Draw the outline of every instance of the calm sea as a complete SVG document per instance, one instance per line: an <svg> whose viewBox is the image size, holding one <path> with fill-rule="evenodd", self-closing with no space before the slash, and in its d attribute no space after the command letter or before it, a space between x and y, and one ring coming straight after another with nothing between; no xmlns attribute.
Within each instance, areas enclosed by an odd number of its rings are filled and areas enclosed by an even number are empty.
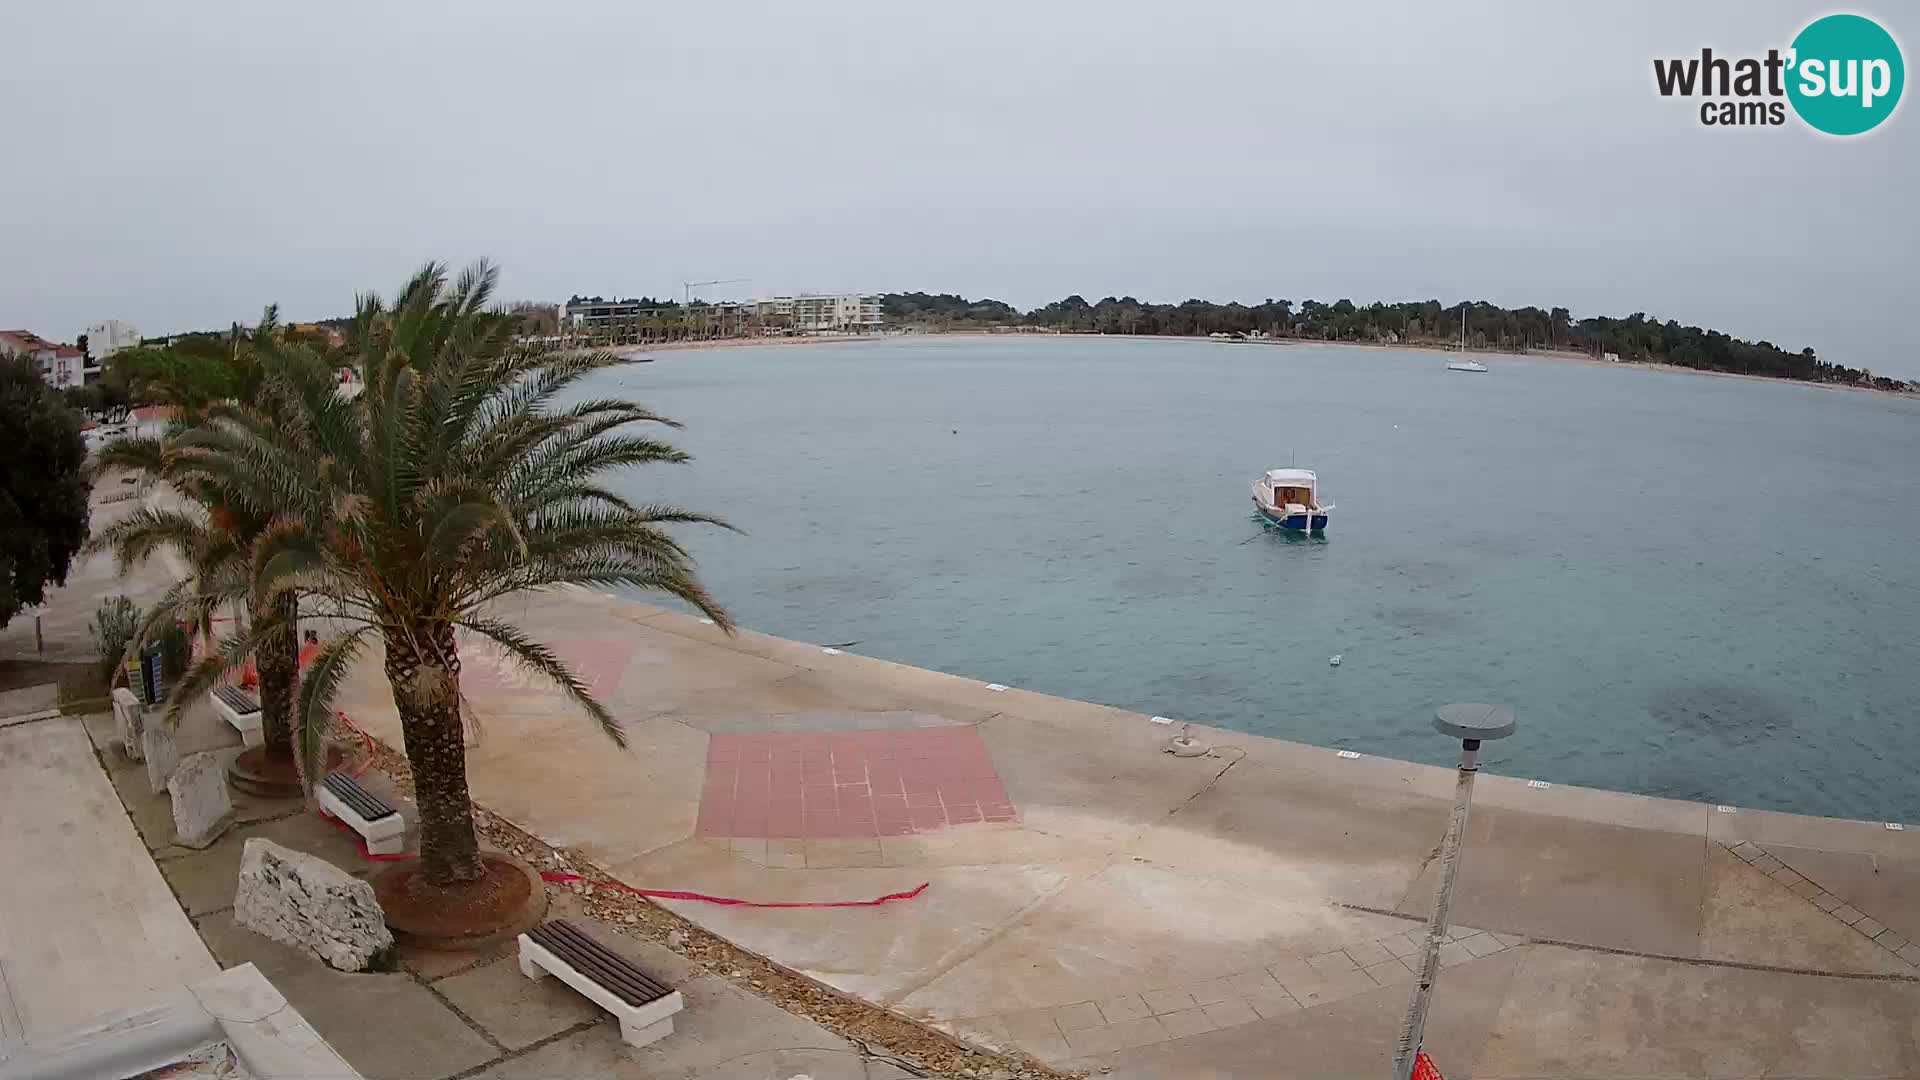
<svg viewBox="0 0 1920 1080"><path fill-rule="evenodd" d="M684 422L693 465L629 473L632 493L726 515L748 535L687 531L711 588L748 627L1010 685L1279 737L1443 764L1456 750L1428 727L1435 706L1460 699L1509 702L1519 710L1521 733L1491 748L1490 768L1507 774L1708 801L1868 819L1920 821L1920 401L1799 386L1538 360L1492 359L1490 375L1448 373L1435 353L1123 339L937 337L808 347L669 352L603 381ZM1313 467L1337 509L1324 542L1263 531L1252 518L1248 482L1264 468Z"/></svg>

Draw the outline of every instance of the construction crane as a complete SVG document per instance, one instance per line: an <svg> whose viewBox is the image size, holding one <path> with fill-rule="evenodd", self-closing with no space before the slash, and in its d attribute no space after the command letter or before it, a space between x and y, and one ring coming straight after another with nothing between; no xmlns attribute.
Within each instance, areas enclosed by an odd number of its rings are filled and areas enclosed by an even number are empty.
<svg viewBox="0 0 1920 1080"><path fill-rule="evenodd" d="M753 280L745 278L736 278L734 279L718 279L702 281L683 281L683 307L691 304L691 292L692 288L720 284L744 283Z"/></svg>

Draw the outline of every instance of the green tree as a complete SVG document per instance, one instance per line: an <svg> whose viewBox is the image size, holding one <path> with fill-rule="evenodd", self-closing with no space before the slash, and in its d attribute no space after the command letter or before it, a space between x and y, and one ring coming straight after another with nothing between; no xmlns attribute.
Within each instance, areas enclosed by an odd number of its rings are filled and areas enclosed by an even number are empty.
<svg viewBox="0 0 1920 1080"><path fill-rule="evenodd" d="M85 472L86 451L79 418L41 378L28 358L0 354L0 445L6 448L0 455L0 625L5 625L21 608L43 602L47 583L64 584L72 559L87 539L89 521L88 484Z"/></svg>
<svg viewBox="0 0 1920 1080"><path fill-rule="evenodd" d="M253 654L259 681L263 741L260 749L244 751L235 769L255 783L286 794L299 789L293 725L297 659L298 592L264 579L255 560L276 512L249 500L245 489L237 490L224 473L202 469L198 430L186 426L161 437L122 437L102 448L95 469L124 468L152 481L164 481L187 501L181 508L139 508L95 535L88 549L113 553L123 572L164 548L177 552L191 569L150 611L135 642L144 643L177 623L210 637L214 612L228 604L242 605L254 623L267 628L254 642ZM292 401L265 393L260 378L234 381L253 395L248 401L202 403L203 414L213 418L235 409L283 423L299 422ZM267 307L256 329L237 339L226 365L233 371L260 369L262 353L279 351L277 308ZM175 717L205 686L177 681L168 701L168 716ZM322 370L324 365L304 350L289 353L285 362Z"/></svg>
<svg viewBox="0 0 1920 1080"><path fill-rule="evenodd" d="M210 419L189 456L272 522L255 551L256 578L270 587L295 587L314 597L348 628L325 644L300 683L301 727L316 728L347 669L371 642L380 643L421 815L421 877L448 890L483 877L465 772L457 631L489 639L531 671L550 679L622 746L625 735L606 708L554 652L506 619L497 599L570 584L658 590L684 599L730 630L731 620L697 580L690 555L661 526L676 523L719 523L716 519L666 506L634 504L601 484L604 473L624 466L688 460L682 450L629 428L672 422L619 398L591 398L563 408L555 400L584 378L627 361L606 352L564 352L515 342L519 317L488 307L497 272L482 262L449 283L442 267L429 263L387 305L373 295L361 297L348 347L366 387L355 400L341 399L324 371L267 356L270 392L298 409L298 423L238 407ZM273 628L269 617L229 641L185 680L205 684Z"/></svg>

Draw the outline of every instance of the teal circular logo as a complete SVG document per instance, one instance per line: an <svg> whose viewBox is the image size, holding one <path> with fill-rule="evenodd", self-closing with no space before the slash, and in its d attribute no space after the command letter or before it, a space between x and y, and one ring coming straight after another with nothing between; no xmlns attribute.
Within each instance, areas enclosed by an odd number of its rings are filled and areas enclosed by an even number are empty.
<svg viewBox="0 0 1920 1080"><path fill-rule="evenodd" d="M1787 94L1796 113L1812 127L1827 134L1847 136L1868 132L1886 119L1898 104L1904 84L1904 67L1900 49L1891 35L1873 20L1858 15L1838 14L1820 18L1803 29L1793 41Z"/></svg>

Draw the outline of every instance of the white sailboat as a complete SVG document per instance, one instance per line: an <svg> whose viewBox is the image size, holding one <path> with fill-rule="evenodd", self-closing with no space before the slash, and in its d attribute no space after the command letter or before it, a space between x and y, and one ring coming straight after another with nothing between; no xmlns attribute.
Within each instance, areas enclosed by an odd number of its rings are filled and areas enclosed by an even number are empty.
<svg viewBox="0 0 1920 1080"><path fill-rule="evenodd" d="M1457 359L1448 361L1446 365L1447 370L1455 371L1485 373L1490 370L1487 366L1467 358L1465 354L1467 345L1467 305L1463 303L1462 318L1461 356Z"/></svg>

